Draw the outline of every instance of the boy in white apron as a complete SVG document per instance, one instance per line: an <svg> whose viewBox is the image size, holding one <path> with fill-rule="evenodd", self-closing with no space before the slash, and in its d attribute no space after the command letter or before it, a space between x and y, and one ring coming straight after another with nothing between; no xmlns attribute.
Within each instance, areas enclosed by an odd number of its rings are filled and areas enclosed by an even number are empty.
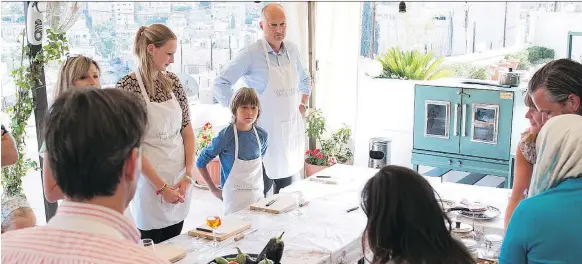
<svg viewBox="0 0 582 264"><path fill-rule="evenodd" d="M230 106L233 117L233 123L222 130L200 154L196 163L202 176L213 194L223 201L224 214L227 215L246 208L263 197L263 171L262 160L267 148L267 134L265 130L257 126L256 122L261 113L259 98L254 89L244 87L239 89L233 97ZM206 166L217 156L219 156L221 167L221 189L213 184Z"/></svg>

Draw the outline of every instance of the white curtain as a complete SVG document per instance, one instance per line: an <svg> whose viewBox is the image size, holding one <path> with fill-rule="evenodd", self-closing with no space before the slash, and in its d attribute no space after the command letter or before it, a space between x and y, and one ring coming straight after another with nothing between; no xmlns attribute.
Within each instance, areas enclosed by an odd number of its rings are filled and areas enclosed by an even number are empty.
<svg viewBox="0 0 582 264"><path fill-rule="evenodd" d="M319 70L316 76L316 90L315 103L316 107L322 110L328 125L328 132L333 132L341 127L344 123L354 130L357 106L358 61L360 48L361 2L317 2L316 15L315 52Z"/></svg>
<svg viewBox="0 0 582 264"><path fill-rule="evenodd" d="M308 26L307 22L308 16L308 2L282 2L281 4L285 11L287 22L287 30L286 39L296 44L299 50L303 66L307 69L309 68L308 61Z"/></svg>

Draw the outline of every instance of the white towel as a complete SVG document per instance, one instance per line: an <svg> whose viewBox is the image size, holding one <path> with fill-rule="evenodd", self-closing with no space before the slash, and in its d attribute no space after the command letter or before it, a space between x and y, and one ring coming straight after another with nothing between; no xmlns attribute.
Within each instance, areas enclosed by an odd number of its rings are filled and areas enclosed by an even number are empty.
<svg viewBox="0 0 582 264"><path fill-rule="evenodd" d="M582 177L582 115L566 114L551 118L542 128L537 138L536 143L537 156L536 167L530 186L529 193L529 198L556 186L567 178L573 178Z"/></svg>

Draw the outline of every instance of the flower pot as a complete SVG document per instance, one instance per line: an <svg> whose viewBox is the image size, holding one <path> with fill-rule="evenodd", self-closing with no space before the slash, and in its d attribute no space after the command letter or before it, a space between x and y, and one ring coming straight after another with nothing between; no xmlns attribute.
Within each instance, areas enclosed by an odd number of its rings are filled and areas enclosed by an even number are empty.
<svg viewBox="0 0 582 264"><path fill-rule="evenodd" d="M221 174L220 166L220 162L218 158L214 158L209 164L208 162L207 168L209 172L210 176L212 180L215 185L220 185L220 172ZM196 169L195 172L195 180L196 184L203 186L207 185L205 181L200 173L198 169Z"/></svg>
<svg viewBox="0 0 582 264"><path fill-rule="evenodd" d="M305 177L309 177L318 172L326 168L328 168L328 166L313 165L306 162L305 163Z"/></svg>

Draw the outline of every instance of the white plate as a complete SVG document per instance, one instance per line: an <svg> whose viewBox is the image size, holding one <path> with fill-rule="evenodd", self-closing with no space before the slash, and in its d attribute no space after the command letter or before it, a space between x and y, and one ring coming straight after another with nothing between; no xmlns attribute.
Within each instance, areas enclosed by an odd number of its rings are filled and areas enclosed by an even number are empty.
<svg viewBox="0 0 582 264"><path fill-rule="evenodd" d="M483 212L469 212L461 211L460 210L459 215L472 219L483 220L489 220L497 218L500 214L500 210L498 208L491 206L487 206L487 210Z"/></svg>
<svg viewBox="0 0 582 264"><path fill-rule="evenodd" d="M460 228L456 228L456 225L453 221L452 226L452 232L457 233L467 233L472 231L473 230L472 226L464 223L461 223Z"/></svg>

